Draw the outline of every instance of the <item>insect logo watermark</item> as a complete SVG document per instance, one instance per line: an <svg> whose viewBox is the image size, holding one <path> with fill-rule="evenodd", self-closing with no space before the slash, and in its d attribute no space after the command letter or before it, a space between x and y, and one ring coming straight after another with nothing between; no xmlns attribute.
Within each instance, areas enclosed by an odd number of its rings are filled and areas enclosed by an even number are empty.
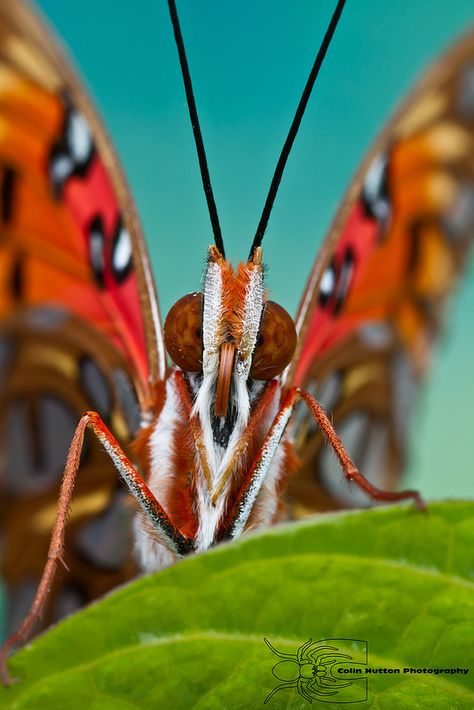
<svg viewBox="0 0 474 710"><path fill-rule="evenodd" d="M265 643L273 654L280 659L272 668L272 674L280 683L265 697L264 704L268 703L277 692L285 690L294 690L311 704L314 700L327 703L353 703L366 701L368 696L366 669L368 661L368 641L341 638L325 639L314 642L311 638L297 649L295 653L282 652L274 647L268 639L264 638Z"/></svg>

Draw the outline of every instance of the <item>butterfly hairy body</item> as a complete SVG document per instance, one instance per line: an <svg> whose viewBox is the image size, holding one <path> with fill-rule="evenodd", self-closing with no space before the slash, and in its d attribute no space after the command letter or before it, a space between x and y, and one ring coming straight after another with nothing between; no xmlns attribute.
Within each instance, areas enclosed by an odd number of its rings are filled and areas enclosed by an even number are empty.
<svg viewBox="0 0 474 710"><path fill-rule="evenodd" d="M252 261L240 264L236 273L215 247L210 247L203 292L184 296L171 310L164 326L165 342L170 355L182 368L173 369L167 378L161 410L156 420L141 437L146 439L147 483L180 530L193 540L195 551L201 551L227 536L236 537L244 530L268 524L277 516L282 485L291 469L295 469L295 457L289 437L285 431L291 409L282 414L279 433L268 450L262 451L263 443L281 406L282 386L274 376L289 364L296 345L296 332L290 316L277 304L265 301L261 249ZM140 512L136 524L136 546L142 567L147 570L157 569L173 561L173 554L157 541L147 515ZM255 490L239 498L239 492L254 465L263 469L257 504ZM241 515L234 509L237 498Z"/></svg>

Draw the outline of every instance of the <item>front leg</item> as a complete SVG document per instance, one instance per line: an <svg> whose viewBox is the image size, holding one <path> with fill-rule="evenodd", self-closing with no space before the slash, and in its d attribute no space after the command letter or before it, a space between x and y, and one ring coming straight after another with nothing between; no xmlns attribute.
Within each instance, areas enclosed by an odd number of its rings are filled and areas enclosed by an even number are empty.
<svg viewBox="0 0 474 710"><path fill-rule="evenodd" d="M339 461L345 477L348 482L354 482L374 500L394 502L412 498L417 508L422 509L426 508L419 493L414 490L406 490L398 492L386 491L380 489L371 484L359 471L348 454L341 439L335 430L325 411L313 396L307 392L298 388L293 388L299 392L299 398L303 399L326 439L333 449Z"/></svg>
<svg viewBox="0 0 474 710"><path fill-rule="evenodd" d="M11 682L6 663L9 651L25 642L31 633L37 620L41 618L59 563L64 564L63 559L65 531L75 483L80 466L80 460L86 427L90 429L102 444L112 460L119 474L153 525L160 543L164 545L177 558L193 549L192 541L185 537L174 524L135 469L97 413L88 411L81 418L78 424L69 450L61 486L56 517L45 567L32 605L26 617L17 631L6 640L0 649L0 675L3 683L8 686Z"/></svg>
<svg viewBox="0 0 474 710"><path fill-rule="evenodd" d="M228 538L234 539L240 536L243 532L262 486L276 450L280 442L299 396L299 392L296 388L292 388L287 393L279 410L276 415L259 451L244 480L236 499L225 518L218 531L217 540Z"/></svg>
<svg viewBox="0 0 474 710"><path fill-rule="evenodd" d="M354 482L374 500L393 502L412 498L418 508L424 509L424 504L419 493L413 490L394 492L381 490L374 486L360 473L350 457L323 408L309 393L294 386L288 390L281 406L275 417L261 448L246 477L234 503L220 528L217 540L228 538L236 539L244 530L264 481L271 461L284 433L285 429L297 403L302 399L307 406L328 442L336 453L346 480Z"/></svg>

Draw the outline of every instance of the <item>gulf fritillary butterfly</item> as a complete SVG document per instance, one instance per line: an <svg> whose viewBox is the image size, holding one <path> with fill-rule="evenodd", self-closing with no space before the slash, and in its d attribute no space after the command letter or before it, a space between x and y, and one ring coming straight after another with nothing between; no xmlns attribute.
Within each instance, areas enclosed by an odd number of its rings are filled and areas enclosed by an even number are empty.
<svg viewBox="0 0 474 710"><path fill-rule="evenodd" d="M26 636L42 610L45 624L136 574L125 532L135 517L135 542L141 569L156 570L180 557L276 520L342 504L330 483L337 473L324 437L334 450L345 475L376 499L421 501L416 491L383 492L395 485L402 464L407 403L404 393L418 384L439 326L441 309L465 262L474 223L473 155L474 107L474 34L468 35L429 72L385 129L354 178L308 280L295 320L265 295L261 243L281 175L307 101L345 2L338 2L279 161L249 258L234 271L225 257L174 0L169 2L215 240L208 253L203 292L187 295L173 306L162 330L151 271L139 222L120 167L100 120L48 30L24 2L0 5L0 275L2 395L1 426L6 443L2 493L2 522L5 552L2 570L12 602L11 621L14 628L31 603L46 560L47 564L31 611L20 630L3 646L3 653ZM316 397L333 416L336 431L351 432L351 452L369 480L360 475ZM67 463L52 545L47 553L56 508L55 500L66 455ZM65 532L67 513L78 469L75 512ZM138 514L122 489L116 468L138 504ZM67 578L58 582L54 575L60 561L68 566Z"/></svg>

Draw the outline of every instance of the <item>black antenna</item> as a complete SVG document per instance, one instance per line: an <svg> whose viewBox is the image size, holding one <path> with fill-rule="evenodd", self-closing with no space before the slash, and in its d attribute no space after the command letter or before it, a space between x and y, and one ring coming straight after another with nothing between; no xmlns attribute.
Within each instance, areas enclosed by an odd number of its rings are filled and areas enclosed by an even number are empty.
<svg viewBox="0 0 474 710"><path fill-rule="evenodd" d="M168 0L168 5L180 62L188 107L200 168L203 186L207 202L214 237L215 245L223 256L225 256L223 240L208 168L207 160L196 107L190 73L176 7L175 0Z"/></svg>
<svg viewBox="0 0 474 710"><path fill-rule="evenodd" d="M338 0L338 2L322 42L310 73L285 142L276 166L262 214L250 251L249 259L251 259L256 248L260 246L266 229L274 202L281 180L283 172L302 119L315 82L341 15L346 0Z"/></svg>

